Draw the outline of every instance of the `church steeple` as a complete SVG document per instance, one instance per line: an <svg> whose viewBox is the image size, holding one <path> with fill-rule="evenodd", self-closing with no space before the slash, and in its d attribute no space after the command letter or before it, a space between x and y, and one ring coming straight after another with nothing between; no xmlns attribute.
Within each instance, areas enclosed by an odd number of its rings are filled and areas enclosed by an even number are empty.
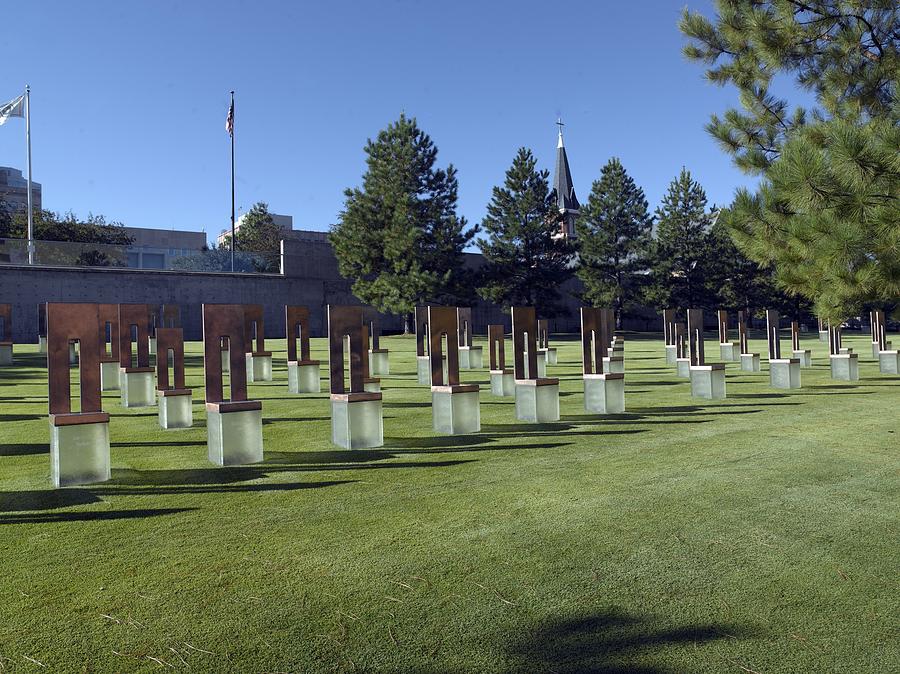
<svg viewBox="0 0 900 674"><path fill-rule="evenodd" d="M559 211L563 216L563 221L560 234L565 237L575 237L575 220L580 208L575 192L570 172L562 131L563 123L558 119L558 141L554 183Z"/></svg>

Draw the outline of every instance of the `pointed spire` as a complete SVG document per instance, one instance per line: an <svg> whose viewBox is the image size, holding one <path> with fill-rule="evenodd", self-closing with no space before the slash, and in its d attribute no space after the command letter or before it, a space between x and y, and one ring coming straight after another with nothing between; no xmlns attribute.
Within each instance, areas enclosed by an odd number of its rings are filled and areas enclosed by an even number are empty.
<svg viewBox="0 0 900 674"><path fill-rule="evenodd" d="M554 186L557 196L559 211L565 213L577 213L580 206L576 197L563 140L562 131L563 124L560 119L556 124L559 126L556 166L554 180Z"/></svg>

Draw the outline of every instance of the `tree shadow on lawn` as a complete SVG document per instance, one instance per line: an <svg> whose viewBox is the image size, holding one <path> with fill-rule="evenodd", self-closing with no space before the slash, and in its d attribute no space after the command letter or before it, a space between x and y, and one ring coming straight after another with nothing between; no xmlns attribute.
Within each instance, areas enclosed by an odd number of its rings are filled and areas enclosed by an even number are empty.
<svg viewBox="0 0 900 674"><path fill-rule="evenodd" d="M197 510L196 508L163 508L159 509L107 510L100 511L53 513L35 513L20 515L0 515L0 525L53 523L70 522L101 521L127 519L144 518L175 514Z"/></svg>
<svg viewBox="0 0 900 674"><path fill-rule="evenodd" d="M727 638L738 638L746 636L746 631L735 625L700 624L671 628L651 625L655 619L637 617L615 609L590 615L552 620L514 640L508 646L509 655L527 671L550 671L559 673L596 672L643 674L660 674L677 671L665 666L650 664L654 656L662 656L665 648L671 645L689 645Z"/></svg>
<svg viewBox="0 0 900 674"><path fill-rule="evenodd" d="M41 414L0 414L0 423L5 422L24 421L37 420L47 418L47 415Z"/></svg>

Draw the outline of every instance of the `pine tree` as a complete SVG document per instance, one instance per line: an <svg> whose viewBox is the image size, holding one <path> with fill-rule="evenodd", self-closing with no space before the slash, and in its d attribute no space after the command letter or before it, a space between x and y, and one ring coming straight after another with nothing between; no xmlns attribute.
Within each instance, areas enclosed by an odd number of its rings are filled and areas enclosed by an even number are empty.
<svg viewBox="0 0 900 674"><path fill-rule="evenodd" d="M481 226L488 236L477 243L485 259L479 293L483 298L501 305L506 310L515 305L534 306L541 317L553 317L561 311L559 286L572 275L571 264L574 250L568 241L558 236L561 222L554 195L549 186L549 171L537 169L535 160L530 150L521 147L506 174L504 185L495 187Z"/></svg>
<svg viewBox="0 0 900 674"><path fill-rule="evenodd" d="M779 292L775 285L772 271L761 266L744 255L735 244L729 231L720 215L711 226L706 238L706 291L713 300L716 308L732 311L748 310L753 314L758 314L768 308L776 308L773 303Z"/></svg>
<svg viewBox="0 0 900 674"><path fill-rule="evenodd" d="M436 167L437 149L427 134L420 130L415 120L402 115L365 146L367 169L360 188L346 189L344 209L329 235L338 263L340 273L353 281L353 292L358 298L383 312L408 316L417 303L436 301L448 302L463 284L462 251L476 233L478 228L466 228L466 220L456 215L458 185L455 168L451 165L445 170Z"/></svg>
<svg viewBox="0 0 900 674"><path fill-rule="evenodd" d="M652 218L648 212L648 205L643 191L628 174L618 159L614 157L602 168L600 180L594 181L587 203L583 205L576 223L579 252L579 265L576 273L585 286L584 299L595 306L612 306L615 310L617 326L621 327L622 312L639 301L649 262L648 257L652 231Z"/></svg>
<svg viewBox="0 0 900 674"><path fill-rule="evenodd" d="M237 242L236 251L252 253L252 265L256 271L267 272L273 272L278 270L280 266L280 243L284 235L283 229L275 223L266 203L261 201L256 203L243 215L237 235ZM226 238L230 248L230 234Z"/></svg>
<svg viewBox="0 0 900 674"><path fill-rule="evenodd" d="M689 171L682 169L680 175L672 181L660 207L656 210L656 237L653 248L653 262L647 294L648 300L657 306L667 306L689 308L711 308L714 301L709 295L707 278L709 274L710 259L708 234L713 214L707 210L707 196L699 183L693 180Z"/></svg>
<svg viewBox="0 0 900 674"><path fill-rule="evenodd" d="M730 110L721 118L714 115L707 128L740 169L763 178L759 191L741 190L723 218L740 249L759 264L772 267L779 286L814 301L816 313L835 322L859 312L868 303L890 305L900 294L900 104L896 98L900 65L900 15L895 2L859 0L718 0L716 21L685 11L679 27L690 40L684 54L707 65L706 77L716 83L736 85L744 111ZM812 114L770 94L770 84L777 76L793 78L798 87L814 93L818 107Z"/></svg>

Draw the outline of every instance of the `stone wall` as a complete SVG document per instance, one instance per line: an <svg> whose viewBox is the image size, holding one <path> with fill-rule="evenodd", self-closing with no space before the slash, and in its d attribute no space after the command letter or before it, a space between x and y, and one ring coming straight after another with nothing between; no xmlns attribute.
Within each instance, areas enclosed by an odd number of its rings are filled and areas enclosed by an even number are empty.
<svg viewBox="0 0 900 674"><path fill-rule="evenodd" d="M328 304L360 304L350 291L350 283L341 277L330 245L325 241L296 240L286 239L282 245L282 274L241 274L108 268L0 266L0 302L13 304L14 341L21 343L37 343L37 305L47 301L71 302L175 304L180 305L186 340L202 339L201 304L206 303L233 303L260 304L265 307L266 338L284 337L284 304L307 305L311 311L311 329L313 336L325 335L326 308ZM502 323L509 327L509 317L492 304L478 302L473 308L473 319L477 334L485 334L487 323ZM571 332L579 330L577 301L569 294L569 315L551 321L550 332ZM400 332L403 326L402 317L383 316L384 332ZM466 254L466 265L477 269L482 259L479 254ZM565 286L570 293L578 287L574 281Z"/></svg>

